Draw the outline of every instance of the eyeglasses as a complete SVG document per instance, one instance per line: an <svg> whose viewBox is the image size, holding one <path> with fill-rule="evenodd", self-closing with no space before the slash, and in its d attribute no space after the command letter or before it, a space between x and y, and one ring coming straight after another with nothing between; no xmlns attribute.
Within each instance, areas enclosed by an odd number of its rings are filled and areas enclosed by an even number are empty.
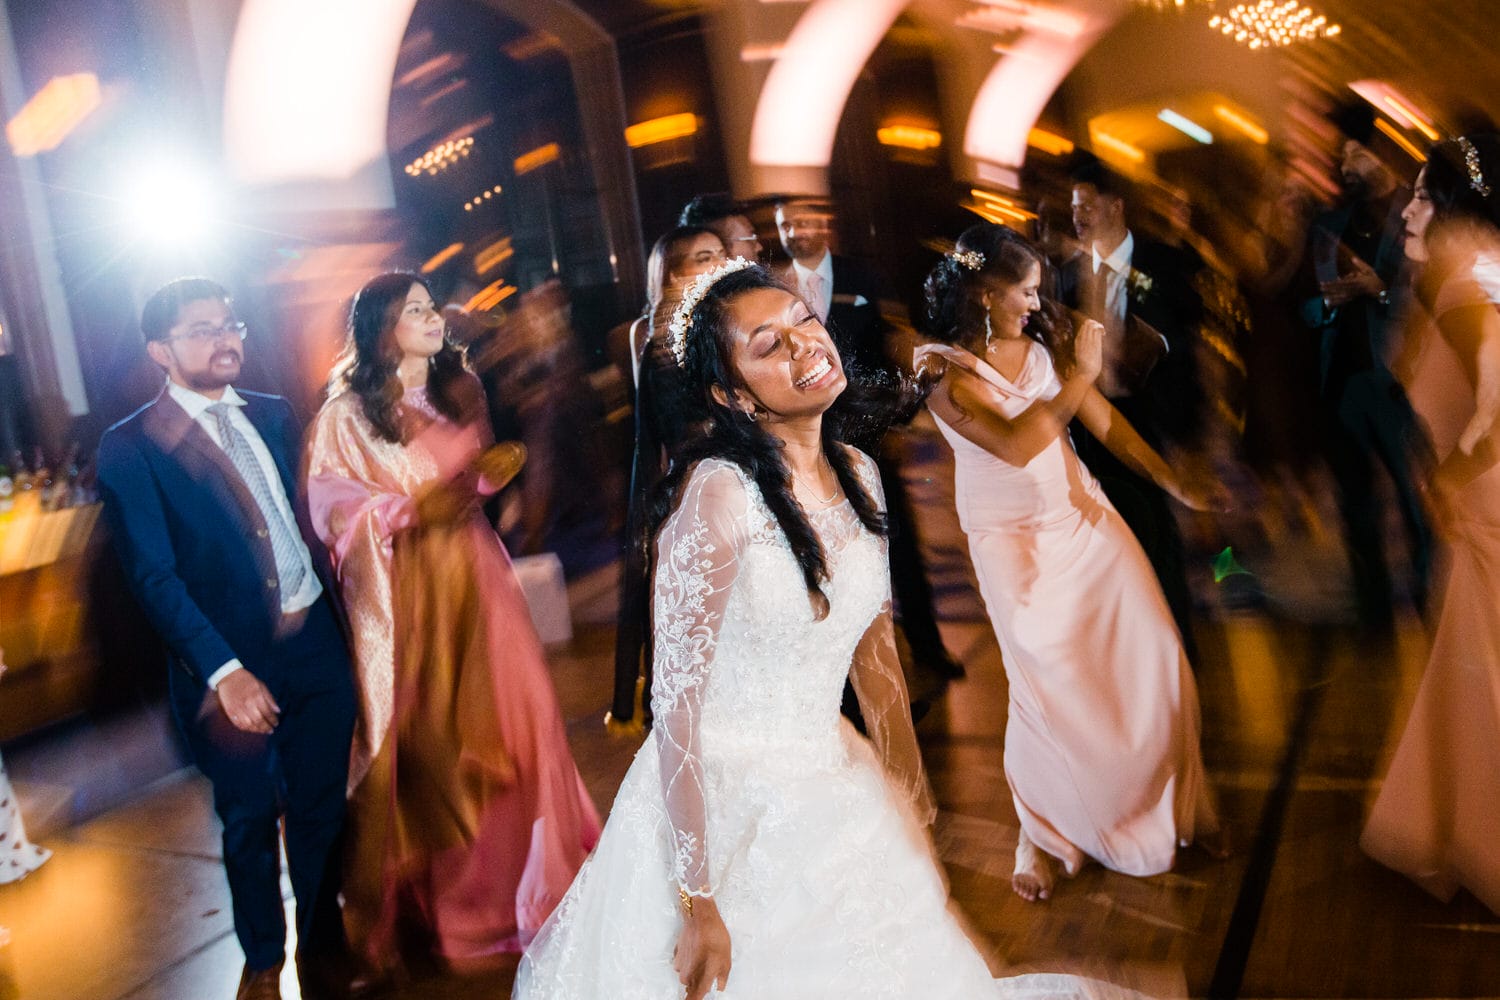
<svg viewBox="0 0 1500 1000"><path fill-rule="evenodd" d="M247 326L244 322L234 321L219 327L198 326L191 329L186 333L174 335L164 338L169 341L182 340L197 344L204 344L217 341L222 338L233 336L242 341L247 337Z"/></svg>

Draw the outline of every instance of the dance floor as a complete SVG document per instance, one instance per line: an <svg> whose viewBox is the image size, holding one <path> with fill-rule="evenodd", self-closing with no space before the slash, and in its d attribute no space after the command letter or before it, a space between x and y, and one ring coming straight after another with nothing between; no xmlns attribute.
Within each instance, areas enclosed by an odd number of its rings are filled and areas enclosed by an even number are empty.
<svg viewBox="0 0 1500 1000"><path fill-rule="evenodd" d="M1426 638L1415 617L1402 618L1390 640L1362 639L1333 613L1292 614L1317 604L1310 566L1340 562L1325 539L1303 538L1241 557L1253 580L1198 581L1206 609L1199 633L1206 761L1237 843L1227 862L1187 849L1171 874L1136 880L1091 867L1059 884L1050 902L1026 904L1008 890L1016 825L1001 766L1006 697L1000 655L967 585L954 525L929 513L923 517L923 542L934 559L946 639L968 668L968 677L951 685L919 729L942 811L934 835L957 901L1000 970L1074 970L1132 985L1158 996L1267 997L1500 997L1500 921L1467 895L1444 905L1364 857L1356 846L1362 817L1424 662ZM135 801L46 841L55 859L26 882L0 889L0 923L13 929L14 941L0 951L0 1000L213 1000L231 997L240 967L206 781L186 771L146 789ZM613 635L607 626L587 625L551 658L575 753L595 801L605 810L638 744L603 731ZM512 969L468 979L423 972L387 995L396 999L505 997ZM929 454L911 473L923 508L939 510L944 476ZM289 969L284 996L299 996Z"/></svg>

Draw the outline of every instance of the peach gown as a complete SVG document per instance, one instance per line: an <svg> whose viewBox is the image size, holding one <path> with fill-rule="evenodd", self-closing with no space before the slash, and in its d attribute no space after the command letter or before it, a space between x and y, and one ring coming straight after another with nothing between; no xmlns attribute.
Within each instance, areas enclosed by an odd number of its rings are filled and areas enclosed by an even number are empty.
<svg viewBox="0 0 1500 1000"><path fill-rule="evenodd" d="M1071 874L1089 857L1112 870L1142 877L1171 868L1177 846L1192 841L1199 798L1208 796L1199 746L1200 726L1196 687L1172 616L1141 546L1077 456L1066 433L1059 436L1022 468L1004 461L969 440L934 414L938 427L956 453L955 500L983 598L1003 656L1009 688L1004 767L1022 829L1035 845L1061 861ZM1004 396L1003 415L1010 418L1061 390L1048 350L1034 342L1015 383L969 352L937 343L917 348L916 359L939 355L984 379Z"/></svg>
<svg viewBox="0 0 1500 1000"><path fill-rule="evenodd" d="M421 526L416 521L413 498L427 484L460 476L491 438L482 421L457 424L438 414L420 388L405 394L404 414L417 428L404 445L377 437L352 392L335 395L320 409L312 434L308 494L315 528L333 556L353 635L360 708L351 763L348 861L344 883L345 918L354 946L378 969L393 966L401 949L417 946L452 960L469 961L523 949L547 918L599 837L600 821L575 766L542 648L505 548L478 507L457 526Z"/></svg>
<svg viewBox="0 0 1500 1000"><path fill-rule="evenodd" d="M1361 847L1375 860L1410 877L1426 890L1446 902L1462 886L1500 915L1500 462L1447 495L1446 570L1441 581L1438 620L1427 665L1413 707L1362 836ZM1473 384L1458 355L1434 324L1421 331L1408 383L1409 400L1428 431L1438 459L1449 456L1475 408ZM1454 278L1437 294L1436 315L1457 307L1492 306L1492 297L1471 280ZM1493 432L1475 451L1498 447Z"/></svg>

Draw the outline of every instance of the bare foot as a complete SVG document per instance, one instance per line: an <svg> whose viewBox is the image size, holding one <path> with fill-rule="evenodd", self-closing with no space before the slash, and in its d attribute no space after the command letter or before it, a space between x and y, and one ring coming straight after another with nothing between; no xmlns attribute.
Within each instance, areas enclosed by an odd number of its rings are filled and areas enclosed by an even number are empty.
<svg viewBox="0 0 1500 1000"><path fill-rule="evenodd" d="M1022 830L1019 836L1016 852L1015 867L1012 879L1012 888L1021 897L1030 902L1049 899L1055 882L1055 867L1051 857L1035 846Z"/></svg>

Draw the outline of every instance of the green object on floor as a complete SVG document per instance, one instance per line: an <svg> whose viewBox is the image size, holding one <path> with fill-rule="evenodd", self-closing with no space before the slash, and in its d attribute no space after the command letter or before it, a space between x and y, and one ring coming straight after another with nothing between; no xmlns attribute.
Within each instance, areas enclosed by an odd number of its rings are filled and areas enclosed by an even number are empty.
<svg viewBox="0 0 1500 1000"><path fill-rule="evenodd" d="M1231 547L1226 546L1214 559L1213 564L1214 581L1219 584L1226 578L1233 575L1253 575L1236 561Z"/></svg>

